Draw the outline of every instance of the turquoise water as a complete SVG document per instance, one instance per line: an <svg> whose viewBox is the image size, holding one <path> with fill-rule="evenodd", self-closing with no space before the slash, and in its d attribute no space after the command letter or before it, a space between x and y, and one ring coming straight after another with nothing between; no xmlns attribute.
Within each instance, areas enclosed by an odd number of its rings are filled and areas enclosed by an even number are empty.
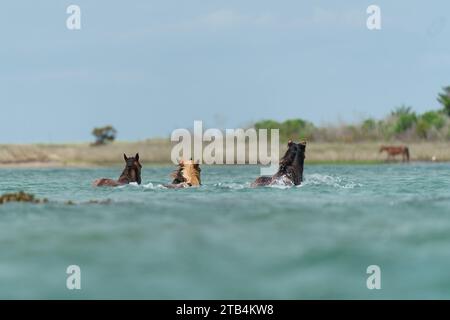
<svg viewBox="0 0 450 320"><path fill-rule="evenodd" d="M306 165L304 186L285 189L272 187L251 189L248 184L259 174L259 168L251 166L202 166L203 186L197 189L169 190L161 188L159 184L168 182L172 167L144 167L141 186L130 185L118 188L92 188L91 181L99 177L117 177L122 168L94 169L0 169L0 193L22 190L50 200L48 204L8 204L0 206L0 298L164 298L173 299L262 298L266 299L337 298L450 298L450 164L393 164L389 165ZM74 264L81 267L81 290L67 290L66 285L66 267ZM366 267L377 264L381 269L381 290L368 290L366 286ZM92 204L89 200L108 200L104 203ZM73 200L76 205L65 205L66 200Z"/></svg>

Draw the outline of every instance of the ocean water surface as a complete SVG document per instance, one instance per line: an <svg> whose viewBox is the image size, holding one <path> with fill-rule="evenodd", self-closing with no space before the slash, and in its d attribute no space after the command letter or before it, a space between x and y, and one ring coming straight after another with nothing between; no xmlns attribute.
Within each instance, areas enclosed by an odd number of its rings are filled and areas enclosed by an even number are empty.
<svg viewBox="0 0 450 320"><path fill-rule="evenodd" d="M131 185L115 188L94 188L90 185L95 178L104 177L118 178L122 168L61 169L0 169L0 193L25 191L50 200L45 204L9 203L0 206L0 298L65 298L196 299L327 299L450 298L450 164L411 164L355 165L305 165L305 182L301 187L283 188L277 187L249 188L250 182L260 173L257 166L202 166L202 187L177 190L163 189L160 184L168 182L172 167L144 166L141 186ZM67 290L66 285L66 267L77 264L81 269L81 290ZM366 285L368 265L378 265L381 269L381 290L369 290Z"/></svg>

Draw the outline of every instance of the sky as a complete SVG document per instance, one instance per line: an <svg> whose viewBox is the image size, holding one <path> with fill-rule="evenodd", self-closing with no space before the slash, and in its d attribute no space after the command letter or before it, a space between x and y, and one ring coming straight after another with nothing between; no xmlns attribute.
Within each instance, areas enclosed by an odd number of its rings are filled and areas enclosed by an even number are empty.
<svg viewBox="0 0 450 320"><path fill-rule="evenodd" d="M366 1L362 0L332 1L203 0L175 1L55 0L31 1L2 1L0 8L0 143L45 143L90 141L93 127L111 124L118 129L118 140L140 140L152 137L167 137L175 128L192 128L194 120L203 120L205 128L240 128L262 119L284 120L290 118L303 118L318 125L343 122L357 122L367 117L382 118L395 107L405 104L420 112L441 107L435 99L443 86L450 85L450 40L449 1L437 0L431 5L425 1ZM81 8L81 30L70 30L66 28L67 6L75 4ZM381 30L368 30L366 8L374 3L381 8Z"/></svg>

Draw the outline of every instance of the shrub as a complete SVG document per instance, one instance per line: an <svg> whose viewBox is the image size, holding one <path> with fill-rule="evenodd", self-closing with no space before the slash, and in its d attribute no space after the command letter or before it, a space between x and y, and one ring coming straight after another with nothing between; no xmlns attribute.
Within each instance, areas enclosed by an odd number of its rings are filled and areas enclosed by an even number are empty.
<svg viewBox="0 0 450 320"><path fill-rule="evenodd" d="M364 120L361 126L362 131L368 133L375 130L376 128L376 121L372 119L367 119L365 120Z"/></svg>
<svg viewBox="0 0 450 320"><path fill-rule="evenodd" d="M416 128L417 135L421 138L425 139L430 138L431 131L435 132L434 133L434 137L438 135L440 129L444 127L446 120L442 113L434 111L430 111L423 114L418 118Z"/></svg>
<svg viewBox="0 0 450 320"><path fill-rule="evenodd" d="M397 119L397 121L394 129L396 134L402 133L408 130L409 129L416 123L417 119L416 115L413 113L411 114L404 114L400 115Z"/></svg>
<svg viewBox="0 0 450 320"><path fill-rule="evenodd" d="M417 123L416 128L417 135L421 138L422 138L426 139L428 136L428 131L430 130L431 126L427 121L422 118L420 118Z"/></svg>
<svg viewBox="0 0 450 320"><path fill-rule="evenodd" d="M422 120L429 124L431 126L436 128L437 129L441 129L445 124L445 119L440 112L433 111L429 111L421 115L420 118Z"/></svg>
<svg viewBox="0 0 450 320"><path fill-rule="evenodd" d="M411 107L403 106L400 107L398 107L391 112L391 116L394 120L395 118L394 130L395 134L400 134L405 132L413 126L417 121L417 117L415 113L416 112L413 112Z"/></svg>

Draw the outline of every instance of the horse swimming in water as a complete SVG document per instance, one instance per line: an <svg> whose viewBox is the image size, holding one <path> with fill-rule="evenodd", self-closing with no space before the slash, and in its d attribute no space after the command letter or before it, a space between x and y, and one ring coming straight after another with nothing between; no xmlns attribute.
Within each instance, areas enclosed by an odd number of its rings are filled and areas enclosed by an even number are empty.
<svg viewBox="0 0 450 320"><path fill-rule="evenodd" d="M180 160L177 168L171 175L173 179L171 184L164 185L164 187L171 188L185 188L199 186L201 185L201 180L200 175L201 171L199 163L195 163L191 160L187 161Z"/></svg>
<svg viewBox="0 0 450 320"><path fill-rule="evenodd" d="M253 187L273 185L286 185L284 186L300 185L303 180L303 171L305 155L306 142L302 142L297 144L289 140L288 145L288 149L283 157L281 158L279 168L276 174L272 176L262 176L257 178L251 185Z"/></svg>
<svg viewBox="0 0 450 320"><path fill-rule="evenodd" d="M133 157L127 157L125 153L123 156L126 163L125 167L123 171L118 180L116 180L105 178L98 179L93 182L93 186L114 186L112 187L128 184L134 182L141 185L141 170L142 166L139 161L139 152Z"/></svg>
<svg viewBox="0 0 450 320"><path fill-rule="evenodd" d="M379 150L379 153L386 151L388 155L387 160L394 160L396 155L402 155L402 161L405 162L409 162L410 158L409 149L407 146L381 146Z"/></svg>

